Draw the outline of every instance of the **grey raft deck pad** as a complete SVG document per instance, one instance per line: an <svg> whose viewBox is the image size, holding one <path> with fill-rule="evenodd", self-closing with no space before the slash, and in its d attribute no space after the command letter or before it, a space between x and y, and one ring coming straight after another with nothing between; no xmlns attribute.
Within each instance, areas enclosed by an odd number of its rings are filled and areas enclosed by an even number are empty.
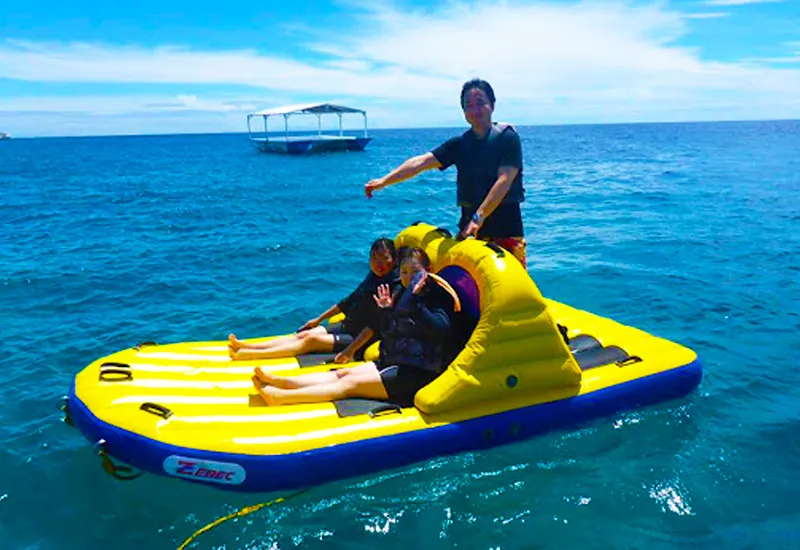
<svg viewBox="0 0 800 550"><path fill-rule="evenodd" d="M619 362L629 358L629 354L623 349L615 345L603 346L594 336L582 334L570 339L569 347L582 370L586 370L597 367ZM366 414L376 415L383 413L398 412L403 409L399 404L383 401L353 398L333 402L338 414L341 418ZM336 354L332 353L317 353L302 355L297 357L300 367L307 367L332 364Z"/></svg>

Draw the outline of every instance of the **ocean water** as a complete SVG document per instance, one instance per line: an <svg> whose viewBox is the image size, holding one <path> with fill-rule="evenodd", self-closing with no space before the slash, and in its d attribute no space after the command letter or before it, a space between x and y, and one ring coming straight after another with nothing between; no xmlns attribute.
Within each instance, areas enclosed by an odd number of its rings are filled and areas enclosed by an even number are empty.
<svg viewBox="0 0 800 550"><path fill-rule="evenodd" d="M527 198L523 208L531 274L545 295L693 347L704 359L705 377L697 391L682 399L597 420L578 428L491 450L442 458L404 469L319 487L293 500L225 524L199 538L192 548L463 548L467 549L598 548L800 548L800 122L522 127ZM369 243L379 235L393 235L418 219L455 230L455 171L430 172L365 199L362 185L410 156L430 149L460 129L378 131L366 152L289 157L256 153L243 135L214 135L11 140L0 144L0 331L8 352L0 360L0 546L11 549L174 548L198 528L229 512L279 495L237 495L150 474L123 484L104 474L87 441L62 422L56 403L77 372L94 359L144 340L171 342L225 338L230 330L247 337L290 331L344 295L366 272Z"/></svg>

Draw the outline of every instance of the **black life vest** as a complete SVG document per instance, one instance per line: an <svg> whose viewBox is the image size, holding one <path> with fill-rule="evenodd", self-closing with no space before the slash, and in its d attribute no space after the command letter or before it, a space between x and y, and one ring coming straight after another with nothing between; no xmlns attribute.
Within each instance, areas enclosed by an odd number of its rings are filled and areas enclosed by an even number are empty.
<svg viewBox="0 0 800 550"><path fill-rule="evenodd" d="M472 130L468 130L463 136L461 158L458 164L459 172L458 176L457 197L459 206L467 208L475 208L481 204L496 181L503 151L498 142L501 136L506 132L515 130L510 124L496 123L491 128L486 137L482 139L477 138ZM521 170L515 178L502 203L521 203L524 199L524 192L522 182L522 175Z"/></svg>
<svg viewBox="0 0 800 550"><path fill-rule="evenodd" d="M420 296L413 296L412 291L416 281L412 281L397 301L393 309L387 311L381 332L382 337L380 351L382 366L397 365L413 366L431 372L440 373L444 367L444 348L446 341L446 335L438 337L425 330L419 318L419 309L415 302L424 298ZM445 302L451 299L438 285L429 283L423 293L428 299L431 293L436 293L435 300Z"/></svg>

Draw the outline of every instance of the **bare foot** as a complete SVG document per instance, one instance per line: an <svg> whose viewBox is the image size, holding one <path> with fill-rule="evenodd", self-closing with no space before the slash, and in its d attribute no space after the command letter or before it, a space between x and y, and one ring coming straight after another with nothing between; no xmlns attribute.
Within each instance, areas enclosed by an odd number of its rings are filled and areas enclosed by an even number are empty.
<svg viewBox="0 0 800 550"><path fill-rule="evenodd" d="M281 395L285 391L263 383L260 381L258 377L254 376L253 380L255 388L267 405L272 406L281 405Z"/></svg>
<svg viewBox="0 0 800 550"><path fill-rule="evenodd" d="M283 389L296 389L303 386L303 384L298 384L298 376L279 376L265 371L263 367L259 366L254 368L254 378L258 379L260 383Z"/></svg>
<svg viewBox="0 0 800 550"><path fill-rule="evenodd" d="M244 347L243 342L242 342L236 338L235 334L230 333L228 337L229 347L234 353L243 347Z"/></svg>
<svg viewBox="0 0 800 550"><path fill-rule="evenodd" d="M229 355L231 359L232 360L236 360L239 358L238 355L238 350L234 348L235 347L229 345L228 348Z"/></svg>
<svg viewBox="0 0 800 550"><path fill-rule="evenodd" d="M263 384L276 385L273 376L263 370L263 368L259 366L260 367L255 367L254 372L254 379L259 380Z"/></svg>

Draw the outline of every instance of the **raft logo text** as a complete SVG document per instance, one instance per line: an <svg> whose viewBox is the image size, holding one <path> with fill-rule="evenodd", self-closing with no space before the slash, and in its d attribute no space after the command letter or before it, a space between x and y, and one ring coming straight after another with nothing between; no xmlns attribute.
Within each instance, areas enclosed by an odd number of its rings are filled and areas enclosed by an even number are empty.
<svg viewBox="0 0 800 550"><path fill-rule="evenodd" d="M186 457L171 455L164 460L163 468L166 473L173 476L225 484L239 485L245 480L246 476L244 468L238 464L232 463L203 460Z"/></svg>

